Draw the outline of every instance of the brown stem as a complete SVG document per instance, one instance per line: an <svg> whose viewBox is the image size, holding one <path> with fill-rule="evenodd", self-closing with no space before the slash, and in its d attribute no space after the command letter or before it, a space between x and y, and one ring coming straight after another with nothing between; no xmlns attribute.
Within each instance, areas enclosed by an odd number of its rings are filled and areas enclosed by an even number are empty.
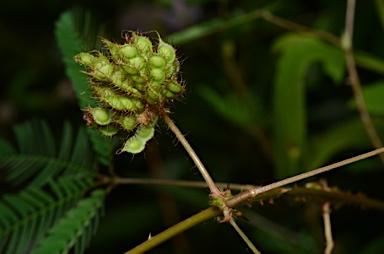
<svg viewBox="0 0 384 254"><path fill-rule="evenodd" d="M347 6L344 37L343 40L343 48L345 52L345 57L348 71L349 75L349 79L360 116L361 120L368 135L374 147L377 148L383 147L383 144L373 124L369 113L367 109L364 97L362 91L361 87L361 83L357 72L355 60L353 52L352 40L353 36L354 17L355 9L355 0L348 0ZM384 164L384 154L380 154L380 158Z"/></svg>
<svg viewBox="0 0 384 254"><path fill-rule="evenodd" d="M239 205L249 200L254 198L258 195L265 192L287 185L322 173L351 163L377 155L384 152L384 147L359 155L336 163L323 167L307 172L291 177L285 179L262 187L258 187L252 188L237 195L227 200L226 201L226 205L231 208Z"/></svg>
<svg viewBox="0 0 384 254"><path fill-rule="evenodd" d="M207 170L195 152L179 129L169 117L167 114L163 114L163 119L170 129L172 131L183 146L199 170L200 172L211 192L211 195L218 197L222 196L221 192L217 187L209 174Z"/></svg>
<svg viewBox="0 0 384 254"><path fill-rule="evenodd" d="M279 17L272 14L271 12L263 10L261 13L261 17L268 21L269 22L277 26L284 28L288 30L294 31L299 33L303 33L315 35L317 37L329 42L338 46L340 46L340 41L338 37L328 32L324 31L318 30L298 24L293 22Z"/></svg>

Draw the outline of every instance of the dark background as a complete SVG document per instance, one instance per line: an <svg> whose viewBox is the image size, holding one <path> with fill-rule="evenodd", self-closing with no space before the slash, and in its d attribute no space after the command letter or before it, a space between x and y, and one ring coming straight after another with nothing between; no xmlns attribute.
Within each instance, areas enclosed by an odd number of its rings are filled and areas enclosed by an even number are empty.
<svg viewBox="0 0 384 254"><path fill-rule="evenodd" d="M55 23L61 13L76 6L93 14L94 20L94 30L101 29L103 37L119 39L122 30L148 31L157 30L164 37L200 23L227 18L261 8L267 8L280 17L312 27L326 30L339 36L344 29L345 1L285 1L281 0L267 1L158 0L157 1L3 1L0 10L0 53L1 57L0 116L0 135L7 139L12 139L11 127L15 124L34 118L47 120L58 136L63 121L70 121L75 127L84 125L71 84L65 74L65 69L54 36ZM258 94L260 99L261 119L258 123L263 129L268 140L272 140L273 120L272 95L277 56L270 48L276 39L288 32L263 20L257 20L176 46L182 63L182 77L188 86L185 96L174 105L172 117L187 136L216 181L248 184L265 185L276 180L273 163L263 154L260 144L255 141L250 133L220 116L201 95L200 86L209 86L221 94L235 94L239 93L223 63L221 49L225 43L232 43L236 51L234 62L246 86L246 92ZM105 206L105 216L101 221L99 230L91 243L88 253L123 253L146 239L150 233L154 235L169 226L207 207L207 190L184 188L129 186L117 186L108 197ZM276 223L272 225L255 218L249 223L239 218L239 224L263 253L323 253L322 223L319 203L304 203L283 199L275 201L275 205L255 206L251 209L245 208L245 213L251 218L255 212ZM115 158L117 174L125 177L166 178L186 180L201 180L198 172L164 125L160 125L158 133L144 153L136 156L120 155ZM307 110L310 133L314 135L341 121L358 116L357 112L345 106L352 97L351 88L344 83L340 85L330 84L320 65L314 65L308 74ZM360 253L382 235L382 213L349 206L339 208L332 214L334 235L336 242L335 253ZM150 252L153 253L247 253L245 245L230 226L210 220ZM360 192L379 199L384 199L382 190L383 166L378 159L374 159L368 164L361 163L322 175L328 180L329 185L355 193ZM354 42L355 48L369 52L379 58L384 58L383 28L380 24L379 11L374 1L358 1L357 6ZM364 152L360 147L351 147L335 155L327 164ZM369 83L382 79L382 74L359 69L363 83ZM273 231L286 232L279 227L284 227L291 239L283 239L273 236Z"/></svg>

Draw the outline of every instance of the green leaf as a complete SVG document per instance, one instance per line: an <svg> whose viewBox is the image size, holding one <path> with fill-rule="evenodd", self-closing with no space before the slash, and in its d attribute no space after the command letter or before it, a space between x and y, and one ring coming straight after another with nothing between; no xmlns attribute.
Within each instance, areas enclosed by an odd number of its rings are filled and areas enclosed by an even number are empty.
<svg viewBox="0 0 384 254"><path fill-rule="evenodd" d="M384 116L384 80L382 80L371 84L367 84L362 87L362 90L366 105L368 112L375 115ZM350 107L356 108L356 104L354 100L352 99L349 103Z"/></svg>
<svg viewBox="0 0 384 254"><path fill-rule="evenodd" d="M354 53L356 63L358 66L364 68L368 70L374 71L380 74L384 74L384 62L383 60L378 58L374 55L364 52L359 51Z"/></svg>
<svg viewBox="0 0 384 254"><path fill-rule="evenodd" d="M71 248L74 247L75 253L83 253L90 239L90 236L95 233L96 225L97 225L103 202L105 195L105 190L96 190L92 192L91 196L80 201L77 206L68 211L64 217L51 229L46 237L41 239L33 249L31 253L33 254L44 253L68 253Z"/></svg>
<svg viewBox="0 0 384 254"><path fill-rule="evenodd" d="M208 86L202 86L199 90L200 95L204 98L221 117L228 121L241 127L248 127L250 124L258 122L261 117L261 104L258 97L254 96L246 97L241 97L234 94L230 94L225 97L220 95Z"/></svg>
<svg viewBox="0 0 384 254"><path fill-rule="evenodd" d="M63 61L66 67L67 76L70 78L74 88L81 108L85 108L88 106L95 107L99 104L93 97L88 85L88 78L82 71L82 67L73 61L73 57L82 51L83 47L83 41L79 36L75 27L72 13L68 11L62 14L56 24L55 34L57 42L63 56ZM87 132L90 137L93 147L98 156L99 162L107 166L111 164L113 151L112 150L112 146L110 140L97 132L88 128Z"/></svg>
<svg viewBox="0 0 384 254"><path fill-rule="evenodd" d="M14 130L18 151L14 149L0 149L0 175L2 176L0 183L5 184L11 188L28 187L41 187L57 176L63 174L70 174L74 176L94 175L97 169L92 151L88 142L83 128L79 130L75 138L72 133L72 127L68 124L64 124L62 139L61 143L56 144L52 134L47 124L43 121L33 121L16 126ZM3 141L1 147L12 147Z"/></svg>
<svg viewBox="0 0 384 254"><path fill-rule="evenodd" d="M352 147L357 147L360 149L371 148L372 145L367 135L363 125L360 119L354 119L339 124L331 128L325 132L321 134L315 136L311 141L311 153L306 156L305 168L309 170L317 168L324 165L334 156L343 151ZM375 121L375 126L380 128L380 129L384 128L384 121Z"/></svg>
<svg viewBox="0 0 384 254"><path fill-rule="evenodd" d="M305 83L304 79L309 67L315 62L319 61L323 64L325 72L336 82L341 82L344 72L344 57L342 51L313 37L293 34L285 36L279 39L274 45L274 50L282 53L277 65L276 76L274 87L274 118L276 127L274 131L274 148L277 176L281 178L298 173L301 167L301 161L307 145L307 125L305 87Z"/></svg>
<svg viewBox="0 0 384 254"><path fill-rule="evenodd" d="M75 206L80 199L93 183L93 178L88 176L74 178L60 177L49 183L48 185L44 186L44 190L33 187L28 188L16 194L4 195L0 198L0 253L26 253L33 246L35 242L43 238L49 228L56 224L67 210ZM70 186L71 191L68 192L68 186Z"/></svg>

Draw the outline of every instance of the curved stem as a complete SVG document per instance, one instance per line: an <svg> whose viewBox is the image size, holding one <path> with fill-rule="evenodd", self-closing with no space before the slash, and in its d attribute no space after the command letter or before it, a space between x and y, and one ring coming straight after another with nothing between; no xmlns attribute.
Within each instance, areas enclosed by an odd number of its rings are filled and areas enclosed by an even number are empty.
<svg viewBox="0 0 384 254"><path fill-rule="evenodd" d="M186 231L186 230L195 226L209 219L219 215L222 211L216 207L210 207L186 219L158 234L152 237L146 241L127 252L124 254L139 254L144 253L164 242L175 236L180 233Z"/></svg>
<svg viewBox="0 0 384 254"><path fill-rule="evenodd" d="M211 192L211 195L216 196L218 197L222 195L220 191L217 187L209 174L207 170L195 152L176 125L174 123L169 117L167 114L163 114L163 119L170 129L172 131L183 146L199 170L200 172Z"/></svg>
<svg viewBox="0 0 384 254"><path fill-rule="evenodd" d="M353 91L354 96L360 116L361 120L368 135L372 143L375 148L379 148L383 146L383 144L372 122L372 120L366 106L365 100L362 92L360 79L357 71L356 66L355 60L353 52L353 42L352 44L354 22L355 4L355 0L348 0L347 5L345 27L342 46L345 52L346 65L348 70L350 83ZM384 154L380 154L380 158L384 164Z"/></svg>

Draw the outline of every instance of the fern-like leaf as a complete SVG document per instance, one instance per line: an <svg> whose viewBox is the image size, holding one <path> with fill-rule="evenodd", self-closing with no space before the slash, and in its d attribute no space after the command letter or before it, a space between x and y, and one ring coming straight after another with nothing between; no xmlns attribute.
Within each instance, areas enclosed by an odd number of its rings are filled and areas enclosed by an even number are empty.
<svg viewBox="0 0 384 254"><path fill-rule="evenodd" d="M74 24L74 19L72 14L70 11L63 13L57 22L55 32L58 45L62 53L64 63L66 67L66 74L70 79L75 90L81 108L85 108L88 106L97 107L97 101L92 97L91 92L88 86L88 80L86 75L81 72L83 68L74 62L73 57L83 51L83 41L79 36ZM110 165L112 158L112 146L110 140L104 137L98 132L91 129L87 129L87 133L89 136L95 151L97 153L99 162L105 165Z"/></svg>
<svg viewBox="0 0 384 254"><path fill-rule="evenodd" d="M89 242L90 238L97 228L101 210L105 194L105 190L94 190L90 197L80 201L77 206L68 211L64 217L52 228L49 230L49 234L45 238L41 239L32 251L32 254L61 253L67 253L70 249L74 247L74 253L83 253Z"/></svg>
<svg viewBox="0 0 384 254"><path fill-rule="evenodd" d="M89 176L74 178L63 176L57 179L49 181L43 189L39 189L35 187L31 187L22 191L17 194L7 195L3 195L0 200L0 253L10 254L17 253L29 253L30 248L45 235L49 229L60 221L64 213L78 204L79 201L93 184L93 178Z"/></svg>
<svg viewBox="0 0 384 254"><path fill-rule="evenodd" d="M87 140L87 136L84 129L80 129L74 138L72 127L68 124L64 124L61 142L57 145L51 132L47 124L42 121L34 121L19 125L14 128L15 136L17 143L17 149L4 141L0 142L0 179L0 183L11 189L17 188L42 187L50 180L60 175L70 175L74 177L85 175L95 176L97 168L93 158L93 152Z"/></svg>

